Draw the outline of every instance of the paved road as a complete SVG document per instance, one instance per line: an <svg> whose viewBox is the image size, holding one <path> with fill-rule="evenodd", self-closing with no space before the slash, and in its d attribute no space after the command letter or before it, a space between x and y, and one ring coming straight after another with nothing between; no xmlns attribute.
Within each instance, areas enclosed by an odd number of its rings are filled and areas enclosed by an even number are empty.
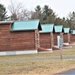
<svg viewBox="0 0 75 75"><path fill-rule="evenodd" d="M71 70L70 70L63 73L57 75L75 75L75 69Z"/></svg>
<svg viewBox="0 0 75 75"><path fill-rule="evenodd" d="M37 60L60 60L60 57L52 57L54 58L51 57L49 58L35 58L23 59L19 59L13 60L15 59L7 60L0 61L0 63L9 63L22 62L30 61ZM63 56L63 59L75 59L75 56Z"/></svg>

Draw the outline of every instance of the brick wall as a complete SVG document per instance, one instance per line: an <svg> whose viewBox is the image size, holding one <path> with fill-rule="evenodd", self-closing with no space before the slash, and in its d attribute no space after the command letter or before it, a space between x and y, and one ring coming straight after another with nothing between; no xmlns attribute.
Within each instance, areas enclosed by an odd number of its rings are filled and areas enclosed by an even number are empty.
<svg viewBox="0 0 75 75"><path fill-rule="evenodd" d="M66 41L67 43L69 39L67 38L69 37L67 33L63 34L63 40L64 44Z"/></svg>
<svg viewBox="0 0 75 75"><path fill-rule="evenodd" d="M21 31L17 32L11 32L10 35L10 40L11 50L35 50L35 31L25 31L19 32Z"/></svg>
<svg viewBox="0 0 75 75"><path fill-rule="evenodd" d="M9 39L9 35L10 31L9 33L10 24L2 25L1 23L0 28L0 51L9 50L10 50L10 44Z"/></svg>
<svg viewBox="0 0 75 75"><path fill-rule="evenodd" d="M35 31L23 31L19 32L21 31L15 32L10 32L10 26L12 25L8 24L3 24L5 25L0 25L0 51L8 51L12 50L10 51L19 50L35 50L36 49L35 42Z"/></svg>
<svg viewBox="0 0 75 75"><path fill-rule="evenodd" d="M57 42L57 36L60 36L60 33L54 33L53 36L54 40L53 38L54 42L54 45L58 45Z"/></svg>
<svg viewBox="0 0 75 75"><path fill-rule="evenodd" d="M51 36L50 35L52 34L48 33L40 33L40 47L45 48L51 48Z"/></svg>
<svg viewBox="0 0 75 75"><path fill-rule="evenodd" d="M75 35L70 34L70 40L71 42L75 42Z"/></svg>

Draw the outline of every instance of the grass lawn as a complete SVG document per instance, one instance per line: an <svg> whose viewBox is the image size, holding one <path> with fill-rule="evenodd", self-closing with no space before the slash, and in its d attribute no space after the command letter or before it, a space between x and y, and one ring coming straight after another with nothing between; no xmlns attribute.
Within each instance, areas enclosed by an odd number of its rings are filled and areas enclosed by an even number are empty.
<svg viewBox="0 0 75 75"><path fill-rule="evenodd" d="M71 69L75 68L75 59L71 60L73 59L67 59L69 60L65 59L67 60L34 60L19 62L10 62L2 63L0 62L0 75L40 75L38 74L43 75L53 75L60 72ZM51 53L43 53L33 54L23 55L9 56L0 56L0 61L10 60L20 60L18 59L23 60L24 60L32 58L44 58L57 57L55 56L60 57L60 51L54 51ZM71 48L63 49L63 52L62 52L64 56L70 56L75 55L75 46L74 46Z"/></svg>

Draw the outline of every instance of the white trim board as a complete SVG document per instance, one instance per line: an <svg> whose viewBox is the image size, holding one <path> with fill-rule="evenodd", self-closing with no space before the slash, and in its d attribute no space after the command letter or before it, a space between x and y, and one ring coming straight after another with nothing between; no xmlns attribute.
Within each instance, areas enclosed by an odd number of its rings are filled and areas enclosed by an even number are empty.
<svg viewBox="0 0 75 75"><path fill-rule="evenodd" d="M62 43L65 45L69 45L69 43Z"/></svg>
<svg viewBox="0 0 75 75"><path fill-rule="evenodd" d="M37 53L37 50L24 50L20 51L8 51L0 52L0 56L7 55L14 55L27 54L32 54Z"/></svg>
<svg viewBox="0 0 75 75"><path fill-rule="evenodd" d="M52 51L52 48L50 48L46 50L51 51Z"/></svg>

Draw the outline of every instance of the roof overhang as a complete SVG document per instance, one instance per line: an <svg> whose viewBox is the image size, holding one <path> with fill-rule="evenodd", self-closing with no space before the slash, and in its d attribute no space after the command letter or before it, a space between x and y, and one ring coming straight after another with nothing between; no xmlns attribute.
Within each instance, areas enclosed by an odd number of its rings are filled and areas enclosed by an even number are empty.
<svg viewBox="0 0 75 75"><path fill-rule="evenodd" d="M11 24L15 21L0 21L0 24Z"/></svg>

